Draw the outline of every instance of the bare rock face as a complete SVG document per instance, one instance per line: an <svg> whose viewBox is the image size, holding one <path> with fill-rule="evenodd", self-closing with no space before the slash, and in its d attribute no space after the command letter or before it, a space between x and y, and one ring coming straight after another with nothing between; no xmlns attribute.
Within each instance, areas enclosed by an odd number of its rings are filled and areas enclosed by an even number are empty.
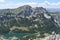
<svg viewBox="0 0 60 40"><path fill-rule="evenodd" d="M32 7L27 5L26 4L23 8L23 9L18 15L28 16L31 15L32 11Z"/></svg>
<svg viewBox="0 0 60 40"><path fill-rule="evenodd" d="M34 9L34 13L39 14L43 13L47 13L46 9L42 7L37 7Z"/></svg>
<svg viewBox="0 0 60 40"><path fill-rule="evenodd" d="M58 34L54 35L52 35L48 36L41 40L60 40L60 35Z"/></svg>
<svg viewBox="0 0 60 40"><path fill-rule="evenodd" d="M32 8L31 6L26 5L23 7L23 11L22 9L21 12L17 15L20 15L29 16L33 14L33 15L37 14L41 14L44 13L42 14L47 13L47 10L45 8L41 7Z"/></svg>

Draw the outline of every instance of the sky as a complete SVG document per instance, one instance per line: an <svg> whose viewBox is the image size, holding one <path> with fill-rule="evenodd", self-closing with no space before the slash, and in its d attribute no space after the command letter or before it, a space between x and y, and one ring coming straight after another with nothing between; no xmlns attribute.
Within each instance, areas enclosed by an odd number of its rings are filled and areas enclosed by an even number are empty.
<svg viewBox="0 0 60 40"><path fill-rule="evenodd" d="M60 0L0 0L0 9L6 9L11 8L11 9L19 7L25 5L29 5L33 7L38 7L51 8L60 8Z"/></svg>

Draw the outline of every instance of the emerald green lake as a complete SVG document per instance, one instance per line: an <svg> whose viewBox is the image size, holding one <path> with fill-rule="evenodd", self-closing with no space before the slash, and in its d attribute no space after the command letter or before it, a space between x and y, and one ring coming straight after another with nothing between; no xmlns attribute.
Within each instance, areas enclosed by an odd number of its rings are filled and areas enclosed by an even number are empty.
<svg viewBox="0 0 60 40"><path fill-rule="evenodd" d="M10 34L6 34L5 33L4 38L15 37L13 36L20 38L21 38L26 35L31 35L27 33L8 33Z"/></svg>

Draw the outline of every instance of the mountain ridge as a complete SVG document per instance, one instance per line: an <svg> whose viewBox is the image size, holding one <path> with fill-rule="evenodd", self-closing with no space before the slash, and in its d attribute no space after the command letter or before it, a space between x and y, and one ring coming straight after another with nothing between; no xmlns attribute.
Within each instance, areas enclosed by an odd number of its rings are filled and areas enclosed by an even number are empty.
<svg viewBox="0 0 60 40"><path fill-rule="evenodd" d="M55 23L54 18L51 15L48 14L48 11L44 8L43 7L37 7L33 9L31 6L24 6L22 7L22 10L20 6L20 9L18 8L18 9L14 9L13 11L9 9L8 10L0 11L0 26L1 26L1 30L0 31L1 31L0 33L3 34L3 33L36 33L36 32L40 32L40 34L48 33L51 34L54 30L56 33L60 33L59 30L60 30L60 27ZM14 10L16 10L14 11ZM8 11L6 12L6 11ZM4 27L6 27L4 28ZM5 29L7 29L5 30ZM18 11L19 10L19 11ZM17 12L16 11L17 11ZM16 13L15 12L16 12ZM2 14L2 15L1 15ZM4 30L3 29L4 29Z"/></svg>

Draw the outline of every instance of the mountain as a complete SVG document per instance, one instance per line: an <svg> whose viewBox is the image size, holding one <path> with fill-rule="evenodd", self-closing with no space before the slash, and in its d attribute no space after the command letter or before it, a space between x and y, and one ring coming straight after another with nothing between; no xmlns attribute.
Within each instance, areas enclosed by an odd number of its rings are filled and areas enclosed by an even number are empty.
<svg viewBox="0 0 60 40"><path fill-rule="evenodd" d="M1 9L0 12L1 14L4 13L2 14L10 12L13 13L17 14L17 13L21 12L21 11L26 9L28 6L28 11L30 7L31 8L32 7L28 5L24 5L24 6L19 7L15 9Z"/></svg>
<svg viewBox="0 0 60 40"><path fill-rule="evenodd" d="M36 33L40 32L38 33L42 34L46 33L51 34L54 30L56 33L60 33L60 32L59 32L60 28L57 24L56 22L55 24L54 18L50 15L49 15L47 10L45 8L41 7L32 8L32 7L28 5L24 5L24 6L14 9L6 9L0 10L0 34L14 33Z"/></svg>

